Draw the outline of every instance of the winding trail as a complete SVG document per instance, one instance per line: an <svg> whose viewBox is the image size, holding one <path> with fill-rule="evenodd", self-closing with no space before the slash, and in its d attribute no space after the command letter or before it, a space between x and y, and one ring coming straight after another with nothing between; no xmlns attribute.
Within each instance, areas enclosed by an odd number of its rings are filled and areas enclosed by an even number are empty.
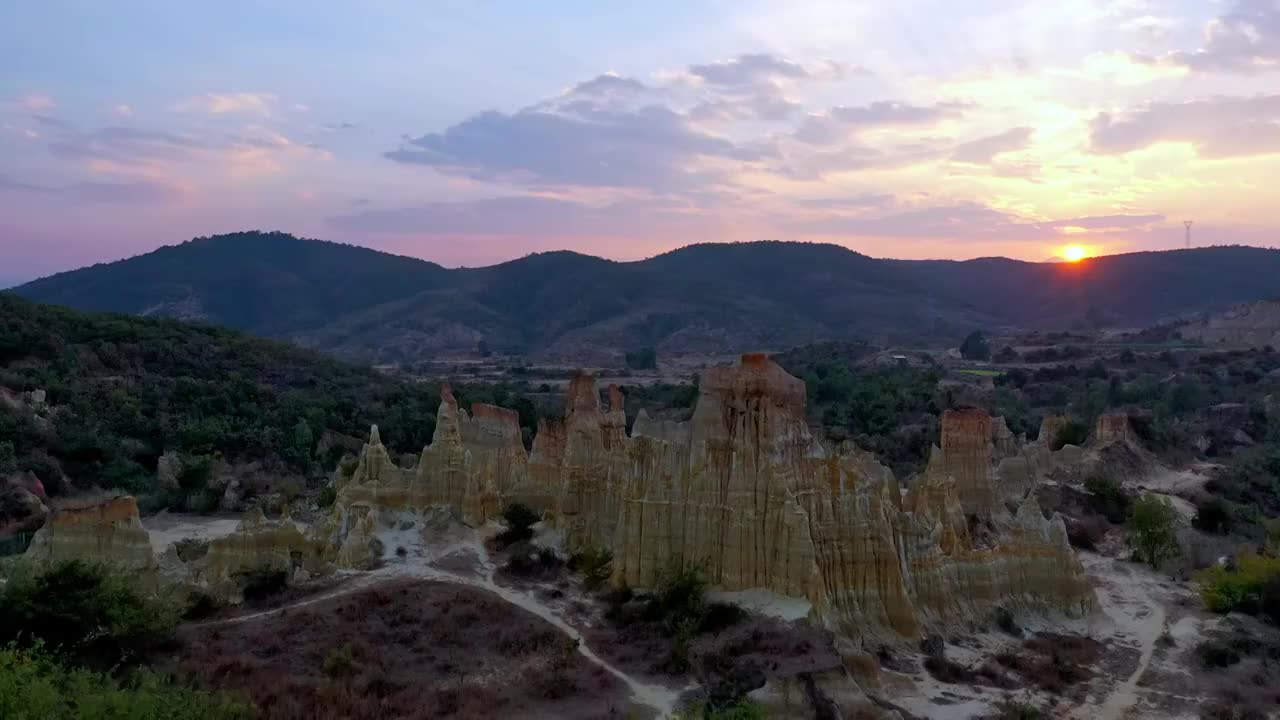
<svg viewBox="0 0 1280 720"><path fill-rule="evenodd" d="M662 686L643 682L629 675L599 656L587 646L580 632L531 594L498 585L493 578L496 569L482 543L477 542L451 548L455 552L468 552L475 556L483 572L481 577L470 577L434 567L430 563L433 559L419 554L407 561L394 556L385 560L389 563L376 570L360 574L336 588L280 607L240 616L197 623L193 627L223 626L260 620L281 614L287 611L319 603L361 591L382 583L399 579L433 580L469 586L492 594L543 619L574 640L577 651L589 661L612 675L627 686L635 703L652 709L658 718L669 718L674 715L681 692Z"/></svg>
<svg viewBox="0 0 1280 720"><path fill-rule="evenodd" d="M1138 687L1152 660L1158 639L1163 631L1166 615L1163 607L1149 595L1140 578L1135 577L1131 568L1113 565L1105 570L1100 563L1088 569L1090 573L1104 578L1109 582L1099 597L1103 610L1126 633L1140 642L1141 653L1134 671L1124 682L1117 685L1098 706L1078 708L1076 717L1103 720L1119 720L1131 717L1140 701Z"/></svg>

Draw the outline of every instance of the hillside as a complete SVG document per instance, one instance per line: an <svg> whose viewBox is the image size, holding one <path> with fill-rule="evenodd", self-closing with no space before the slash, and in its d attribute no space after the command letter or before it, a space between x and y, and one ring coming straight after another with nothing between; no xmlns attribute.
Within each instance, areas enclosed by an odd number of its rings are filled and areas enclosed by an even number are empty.
<svg viewBox="0 0 1280 720"><path fill-rule="evenodd" d="M1235 306L1223 312L1209 314L1204 317L1194 319L1176 328L1184 338L1199 340L1207 344L1251 347L1255 348L1280 347L1280 300L1267 300Z"/></svg>
<svg viewBox="0 0 1280 720"><path fill-rule="evenodd" d="M210 494L220 465L237 465L237 479L300 480L329 468L354 437L363 437L374 422L387 426L384 436L396 451L418 451L432 435L439 398L435 388L387 377L372 370L280 342L256 338L224 328L159 319L81 313L69 309L38 304L0 292L0 490L8 478L33 473L50 494L90 490L96 485L153 497L158 505L207 509L220 499ZM160 476L161 456L170 452L182 469L169 487Z"/></svg>
<svg viewBox="0 0 1280 720"><path fill-rule="evenodd" d="M781 349L822 339L904 343L956 340L974 328L1066 328L1083 324L1131 327L1271 296L1280 270L1280 251L1246 247L1222 247L1101 257L1074 264L1028 263L995 257L964 262L877 260L835 245L775 242L694 245L637 262L615 262L569 252L544 253L485 268L448 270L431 263L352 246L297 238L279 233L242 233L195 240L126 260L64 273L16 288L30 299L85 309L202 319L296 342L362 361L397 362L431 355L471 355L483 344L494 351L582 361L587 358L617 360L628 350L654 346L662 353L728 354L747 348Z"/></svg>

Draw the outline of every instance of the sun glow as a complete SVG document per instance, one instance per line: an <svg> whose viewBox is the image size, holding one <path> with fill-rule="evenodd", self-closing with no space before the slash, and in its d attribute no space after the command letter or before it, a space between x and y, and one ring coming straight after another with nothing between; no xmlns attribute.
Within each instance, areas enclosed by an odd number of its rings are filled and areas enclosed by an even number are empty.
<svg viewBox="0 0 1280 720"><path fill-rule="evenodd" d="M1077 262L1084 259L1089 256L1089 252L1084 246L1076 245L1072 245L1064 248L1061 253L1063 258L1069 262Z"/></svg>

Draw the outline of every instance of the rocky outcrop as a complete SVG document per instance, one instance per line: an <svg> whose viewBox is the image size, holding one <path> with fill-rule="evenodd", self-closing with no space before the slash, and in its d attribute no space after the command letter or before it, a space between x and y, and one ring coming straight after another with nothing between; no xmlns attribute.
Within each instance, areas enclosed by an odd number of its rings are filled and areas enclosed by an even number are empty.
<svg viewBox="0 0 1280 720"><path fill-rule="evenodd" d="M1102 447L1116 443L1136 443L1137 439L1127 414L1121 413L1106 413L1098 416L1091 441L1094 446Z"/></svg>
<svg viewBox="0 0 1280 720"><path fill-rule="evenodd" d="M966 514L989 518L1000 504L1000 494L996 486L993 441L995 435L991 416L981 409L951 409L944 412L941 425L941 453L934 453L941 466L935 471L954 479L960 504Z"/></svg>
<svg viewBox="0 0 1280 720"><path fill-rule="evenodd" d="M307 538L300 527L286 515L274 520L268 520L258 508L244 514L234 533L210 540L207 552L195 573L197 581L224 596L235 597L241 576L256 572L283 572L290 578L300 570L309 574L321 571L323 567L319 546Z"/></svg>
<svg viewBox="0 0 1280 720"><path fill-rule="evenodd" d="M805 386L763 355L750 354L737 366L706 371L693 417L686 423L658 422L641 413L627 436L621 394L613 387L603 407L593 379L581 375L570 382L564 420L542 423L527 461L518 450L513 418L495 409L477 408L470 419L445 392L435 435L414 474L394 466L373 433L352 479L340 490L330 527L340 563L348 563L377 531L380 513L443 507L468 523L482 522L514 497L540 508L571 550L592 546L612 549L614 584L650 588L668 567L696 564L724 591L760 588L808 599L818 617L850 638L882 633L913 637L926 630L985 617L996 605L1032 607L1081 614L1095 610L1097 602L1069 545L1061 518L1046 520L1028 494L1004 487L999 467L1020 457L1005 424L977 410L951 411L943 418L942 444L935 448L927 471L904 496L892 472L861 449L828 447L812 436L805 419ZM970 536L969 515L985 522L982 542Z"/></svg>
<svg viewBox="0 0 1280 720"><path fill-rule="evenodd" d="M1211 315L1197 321L1191 322L1179 328L1184 338L1196 339L1209 344L1258 348L1271 347L1280 349L1280 300L1270 300L1238 305L1224 312Z"/></svg>
<svg viewBox="0 0 1280 720"><path fill-rule="evenodd" d="M110 563L144 576L156 570L157 564L147 530L142 526L136 501L131 497L116 497L88 504L60 509L52 513L42 528L35 535L22 560L47 566L73 560Z"/></svg>

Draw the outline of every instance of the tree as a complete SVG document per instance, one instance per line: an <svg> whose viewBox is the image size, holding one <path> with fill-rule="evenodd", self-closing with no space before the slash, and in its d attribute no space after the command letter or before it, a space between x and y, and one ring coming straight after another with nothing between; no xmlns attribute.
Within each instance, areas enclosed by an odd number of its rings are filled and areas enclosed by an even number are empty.
<svg viewBox="0 0 1280 720"><path fill-rule="evenodd" d="M652 369L657 369L655 348L649 347L625 353L625 361L628 368L635 370Z"/></svg>
<svg viewBox="0 0 1280 720"><path fill-rule="evenodd" d="M295 425L293 432L293 441L290 450L295 462L299 465L305 467L310 460L314 443L314 437L310 426L305 419L300 418Z"/></svg>
<svg viewBox="0 0 1280 720"><path fill-rule="evenodd" d="M1167 560L1177 556L1180 551L1177 539L1177 532L1181 519L1177 511L1167 499L1146 493L1134 503L1133 510L1128 527L1128 542L1133 552L1133 557L1157 569Z"/></svg>
<svg viewBox="0 0 1280 720"><path fill-rule="evenodd" d="M985 361L991 359L991 351L986 339L981 331L975 330L966 337L959 348L960 353L963 358L967 360L978 360Z"/></svg>
<svg viewBox="0 0 1280 720"><path fill-rule="evenodd" d="M12 441L0 441L0 475L4 475L13 472L17 467L15 447Z"/></svg>

